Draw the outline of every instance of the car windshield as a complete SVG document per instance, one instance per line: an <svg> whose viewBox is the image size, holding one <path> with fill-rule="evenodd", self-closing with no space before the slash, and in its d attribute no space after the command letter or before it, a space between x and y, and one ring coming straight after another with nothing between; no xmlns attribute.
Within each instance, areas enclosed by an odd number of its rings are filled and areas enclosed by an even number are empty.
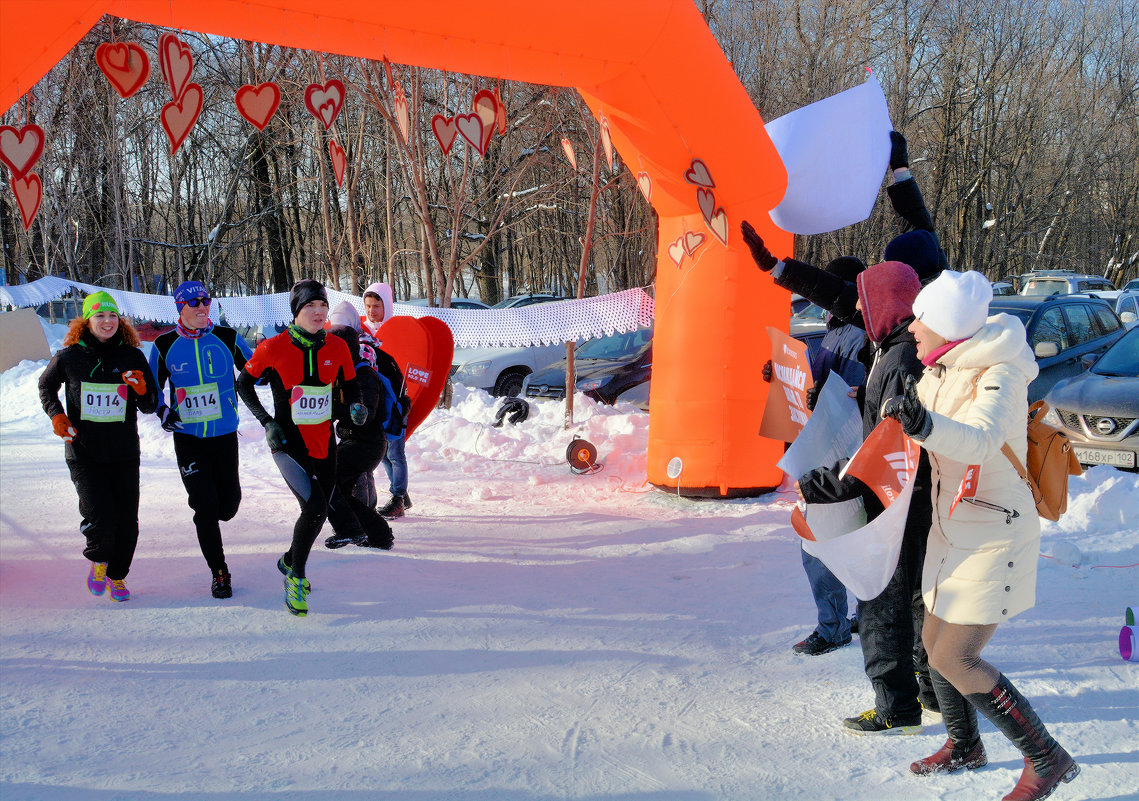
<svg viewBox="0 0 1139 801"><path fill-rule="evenodd" d="M578 347L575 353L575 359L591 359L606 360L623 358L634 354L638 352L651 341L652 331L648 329L643 329L632 332L589 340Z"/></svg>
<svg viewBox="0 0 1139 801"><path fill-rule="evenodd" d="M1139 328L1133 328L1107 350L1092 368L1092 372L1099 375L1120 377L1124 376L1135 377L1139 376Z"/></svg>
<svg viewBox="0 0 1139 801"><path fill-rule="evenodd" d="M991 315L1002 313L1013 315L1019 319L1027 327L1033 315L1033 310L1029 309L1015 308L1007 308L991 305L989 309Z"/></svg>
<svg viewBox="0 0 1139 801"><path fill-rule="evenodd" d="M1029 280L1021 294L1024 296L1046 296L1068 292L1068 283L1067 279L1040 279L1039 278Z"/></svg>

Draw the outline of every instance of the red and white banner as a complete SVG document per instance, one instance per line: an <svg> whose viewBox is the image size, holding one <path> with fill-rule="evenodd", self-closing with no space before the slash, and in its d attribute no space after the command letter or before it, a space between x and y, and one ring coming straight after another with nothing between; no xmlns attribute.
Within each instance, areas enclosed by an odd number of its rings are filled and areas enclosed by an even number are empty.
<svg viewBox="0 0 1139 801"><path fill-rule="evenodd" d="M772 346L772 379L759 432L760 436L791 443L803 428L810 415L806 402L806 390L813 386L806 345L773 327L767 327Z"/></svg>
<svg viewBox="0 0 1139 801"><path fill-rule="evenodd" d="M968 465L957 492L952 502L949 514L950 519L960 500L974 498L980 481L980 475L981 469L980 465Z"/></svg>
<svg viewBox="0 0 1139 801"><path fill-rule="evenodd" d="M896 419L886 418L874 429L843 471L863 481L883 503L885 509L878 517L861 527L837 537L827 538L814 536L807 522L810 510L805 517L798 507L792 514L792 526L803 539L803 549L820 559L860 600L871 600L884 590L896 568L902 542L920 454L920 447L905 435Z"/></svg>

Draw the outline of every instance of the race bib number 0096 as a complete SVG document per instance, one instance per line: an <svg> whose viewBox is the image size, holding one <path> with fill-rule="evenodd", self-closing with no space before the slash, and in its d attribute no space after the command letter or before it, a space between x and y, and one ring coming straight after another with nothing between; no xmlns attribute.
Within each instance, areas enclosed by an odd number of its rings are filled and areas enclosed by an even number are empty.
<svg viewBox="0 0 1139 801"><path fill-rule="evenodd" d="M81 419L94 422L124 422L126 418L127 403L126 398L127 387L122 384L107 384L87 382L81 382Z"/></svg>
<svg viewBox="0 0 1139 801"><path fill-rule="evenodd" d="M326 422L331 419L331 385L314 387L310 386L295 386L292 391L292 418L294 423L298 425L310 425Z"/></svg>

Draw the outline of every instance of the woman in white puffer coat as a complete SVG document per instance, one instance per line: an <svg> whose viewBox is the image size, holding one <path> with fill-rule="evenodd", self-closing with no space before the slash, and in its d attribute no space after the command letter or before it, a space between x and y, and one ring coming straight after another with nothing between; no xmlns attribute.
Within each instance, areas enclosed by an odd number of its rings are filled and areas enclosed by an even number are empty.
<svg viewBox="0 0 1139 801"><path fill-rule="evenodd" d="M1001 449L1006 442L1023 464L1027 456L1027 386L1039 373L1021 321L1005 313L985 319L992 294L990 282L979 273L946 271L922 290L913 304L915 320L910 327L926 370L920 382L907 384L905 394L886 401L881 415L895 417L929 455L934 509L923 572L923 594L927 610L923 631L933 682L949 738L938 752L910 765L916 775L978 768L988 763L976 724L979 710L1024 753L1025 768L1018 783L1003 801L1036 801L1076 776L1080 767L1049 734L1027 700L980 654L1000 623L1035 605L1036 567L1040 550L1040 524L1031 491Z"/></svg>

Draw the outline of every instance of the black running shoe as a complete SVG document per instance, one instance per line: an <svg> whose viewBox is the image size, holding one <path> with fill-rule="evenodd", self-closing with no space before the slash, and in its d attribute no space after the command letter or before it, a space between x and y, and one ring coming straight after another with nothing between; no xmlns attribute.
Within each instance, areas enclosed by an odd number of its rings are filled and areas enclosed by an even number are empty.
<svg viewBox="0 0 1139 801"><path fill-rule="evenodd" d="M324 540L324 547L331 549L338 549L350 544L361 545L366 545L368 537L364 534L354 535L346 535L334 534Z"/></svg>
<svg viewBox="0 0 1139 801"><path fill-rule="evenodd" d="M231 577L227 570L223 569L217 569L213 574L211 589L211 593L214 598L224 599L232 597Z"/></svg>
<svg viewBox="0 0 1139 801"><path fill-rule="evenodd" d="M876 709L871 709L855 717L844 719L844 727L853 734L864 735L890 735L897 734L908 735L919 734L922 730L920 712L914 721L890 721L884 716L879 714Z"/></svg>
<svg viewBox="0 0 1139 801"><path fill-rule="evenodd" d="M843 641L834 642L826 640L815 630L806 639L795 644L792 648L793 652L797 654L812 656L825 654L850 644L852 642L850 635Z"/></svg>

